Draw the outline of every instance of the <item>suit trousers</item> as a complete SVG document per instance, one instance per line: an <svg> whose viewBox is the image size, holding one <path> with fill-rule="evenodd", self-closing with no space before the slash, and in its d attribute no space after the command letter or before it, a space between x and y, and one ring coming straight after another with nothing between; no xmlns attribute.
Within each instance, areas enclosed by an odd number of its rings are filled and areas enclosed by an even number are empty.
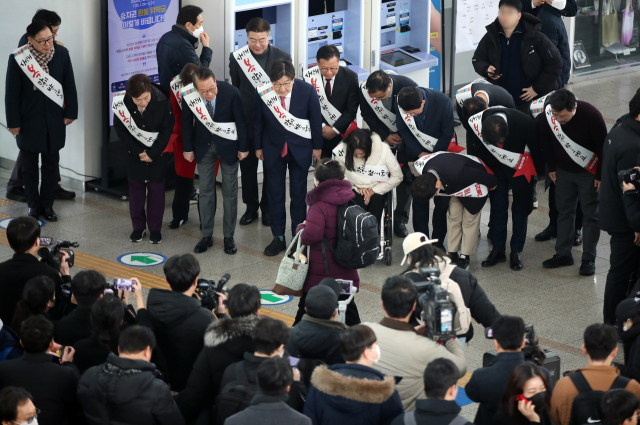
<svg viewBox="0 0 640 425"><path fill-rule="evenodd" d="M25 191L29 208L48 208L53 206L55 191L58 183L59 173L59 150L52 153L41 153L21 150L22 164L22 172ZM39 177L39 171L41 171L41 178L40 186L38 189ZM39 158L41 158L41 165L39 170Z"/></svg>
<svg viewBox="0 0 640 425"><path fill-rule="evenodd" d="M255 150L250 149L248 155L244 160L240 161L241 178L242 188L242 200L249 212L257 212L260 208L263 213L269 211L267 191L267 176L263 169L263 182L261 200L259 196L257 172L258 171L259 161L255 154Z"/></svg>
<svg viewBox="0 0 640 425"><path fill-rule="evenodd" d="M133 228L135 230L145 230L148 225L149 230L153 232L161 230L163 217L165 206L165 190L164 181L158 182L141 182L128 178L129 188L129 207ZM145 201L146 203L146 213L145 210Z"/></svg>
<svg viewBox="0 0 640 425"><path fill-rule="evenodd" d="M355 195L354 202L361 207L376 217L379 225L381 218L385 206L385 202L387 198L387 194L383 195L377 193L372 195L368 205L364 203L364 197L355 190L354 191Z"/></svg>
<svg viewBox="0 0 640 425"><path fill-rule="evenodd" d="M216 181L215 169L219 155L213 142L202 160L197 163L200 181L199 208L202 233L203 237L212 237L217 204ZM240 166L238 161L232 165L225 164L224 160L220 159L220 171L222 175L223 221L223 234L225 238L233 238L237 220L238 182L238 171Z"/></svg>
<svg viewBox="0 0 640 425"><path fill-rule="evenodd" d="M498 183L496 188L489 192L491 206L490 213L491 232L492 238L493 250L498 251L505 251L506 247L507 231L507 227L509 219L508 211L509 207L509 198L508 194L509 188L509 183L507 179L501 179ZM526 240L526 236L528 221L528 216L521 212L517 203L514 202L511 207L512 217L512 235L510 243L511 252L522 252Z"/></svg>
<svg viewBox="0 0 640 425"><path fill-rule="evenodd" d="M594 175L586 171L578 173L573 173L558 169L556 176L555 200L558 211L556 251L558 255L567 256L571 255L575 234L576 209L579 199L583 217L583 237L582 260L595 261L597 244L600 236L600 229L598 223L598 195L594 186Z"/></svg>
<svg viewBox="0 0 640 425"><path fill-rule="evenodd" d="M295 234L296 227L306 219L306 214L307 208L305 200L307 188L308 169L304 169L297 163L290 149L285 157L278 156L274 163L267 166L265 170L267 175L267 193L269 205L271 228L273 236L284 236L286 227L287 216L286 215L286 174L288 169L289 175L290 209L291 228L292 238Z"/></svg>
<svg viewBox="0 0 640 425"><path fill-rule="evenodd" d="M475 214L472 214L464 208L463 204L455 197L451 197L447 214L448 251L454 253L460 252L463 255L474 255L477 253L478 239L478 234L480 223L481 211Z"/></svg>
<svg viewBox="0 0 640 425"><path fill-rule="evenodd" d="M412 197L411 192L411 187L412 179L408 179L407 176L411 174L407 163L403 163L401 168L403 172L404 177L401 183L396 187L397 203L394 213L394 219L397 223L401 222L407 225L409 218L409 213L411 210ZM400 158L400 154L398 154L398 158ZM415 223L415 216L414 218L414 225Z"/></svg>
<svg viewBox="0 0 640 425"><path fill-rule="evenodd" d="M24 186L22 166L22 154L23 153L19 152L14 165L9 181L8 181L6 190L8 192L12 191L17 188L21 188ZM56 183L61 181L59 170L59 166L57 170L57 174Z"/></svg>
<svg viewBox="0 0 640 425"><path fill-rule="evenodd" d="M438 240L434 245L444 250L444 243L447 232L447 213L449 202L448 197L441 196L437 196L433 198L434 205L433 218L433 231L430 235L429 228L429 221L430 217L429 204L424 204L413 200L413 224L414 232L419 232Z"/></svg>
<svg viewBox="0 0 640 425"><path fill-rule="evenodd" d="M549 186L549 216L550 222L549 227L552 227L553 229L557 229L558 217L558 210L556 204L556 186L552 181ZM575 212L575 230L581 230L583 226L583 214L580 202L578 198L578 203Z"/></svg>
<svg viewBox="0 0 640 425"><path fill-rule="evenodd" d="M610 233L610 268L607 276L604 294L604 304L603 309L604 323L614 325L616 321L615 311L618 304L627 297L627 295L635 282L630 281L632 275L637 273L640 262L640 247L634 244L635 236L633 231L626 233Z"/></svg>
<svg viewBox="0 0 640 425"><path fill-rule="evenodd" d="M193 190L193 178L183 177L179 175L176 175L175 180L175 187L174 198L172 204L172 213L174 219L183 220L188 220L189 208L191 197Z"/></svg>

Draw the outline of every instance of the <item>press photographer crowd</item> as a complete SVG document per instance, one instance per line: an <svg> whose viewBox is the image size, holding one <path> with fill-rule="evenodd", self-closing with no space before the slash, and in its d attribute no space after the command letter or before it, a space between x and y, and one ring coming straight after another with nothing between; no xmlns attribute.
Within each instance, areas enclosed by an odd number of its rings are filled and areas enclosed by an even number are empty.
<svg viewBox="0 0 640 425"><path fill-rule="evenodd" d="M637 425L640 405L640 89L609 132L600 111L565 88L571 66L567 36L546 36L565 29L561 17L576 15L576 0L499 0L499 13L474 51L473 67L481 77L457 91L454 104L466 135L466 147L460 146L454 128L454 107L448 96L394 73L376 70L362 84L341 58L341 49L329 44L317 49L317 65L297 76L289 54L269 43L271 24L258 16L246 24L247 43L229 56L230 84L217 78L209 67L213 53L199 6L182 6L174 27L157 42L159 85L143 74L133 75L113 98L114 130L126 148L132 242L162 243L166 175L176 174L170 230L187 224L191 202L197 201L201 237L193 252L200 255L213 246L217 176L220 172L225 254L237 253L234 237L238 212L239 170L246 209L238 224L248 227L260 218L274 236L263 255L283 256L273 292L299 298L292 328L261 310L261 292L251 283L234 283L229 273L216 280L201 275L200 262L208 257L186 253L172 256L162 265L167 289L152 288L143 296L144 280L120 277L112 281L93 269L70 274L78 244L42 236L39 218L57 222L54 199L73 199L76 194L60 188L59 153L65 143L65 127L78 118L78 102L69 52L56 37L63 20L53 11L39 9L9 59L5 99L7 124L21 151L7 187L7 198L28 204L27 216L11 219L5 232L14 257L0 264L0 415L1 424L162 424L465 425L457 400L459 380L466 376L465 395L479 406L473 424ZM561 358L539 346L533 326L520 317L501 314L468 268L473 260L490 269L506 261L507 228L511 219L509 266L514 273L522 270L528 218L548 188L549 224L534 240L556 240L554 254L541 265L548 269L574 266L573 247L583 246L577 275L594 276L597 244L602 230L610 234L610 269L607 273L602 323L583 323L584 368L562 371ZM382 259L391 264L391 239L401 239L404 273L386 278L380 290L379 322L362 323L355 299L360 286L359 271ZM474 337L492 339L495 350L485 353L482 367L469 372L464 348ZM488 199L490 254L477 260L481 214ZM263 166L262 193L258 188L259 161ZM289 213L285 210L287 176L289 180ZM315 188L307 189L311 167ZM358 110L366 128L356 126Z"/></svg>

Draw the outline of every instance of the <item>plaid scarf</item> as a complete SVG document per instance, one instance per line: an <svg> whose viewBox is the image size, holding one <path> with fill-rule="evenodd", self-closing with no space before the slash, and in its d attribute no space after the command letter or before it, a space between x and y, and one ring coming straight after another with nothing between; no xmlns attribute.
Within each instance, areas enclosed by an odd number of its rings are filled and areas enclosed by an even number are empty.
<svg viewBox="0 0 640 425"><path fill-rule="evenodd" d="M53 44L51 49L48 53L44 54L38 51L29 43L29 47L30 52L34 57L39 65L40 65L44 72L49 73L48 63L52 60L55 50L55 43Z"/></svg>

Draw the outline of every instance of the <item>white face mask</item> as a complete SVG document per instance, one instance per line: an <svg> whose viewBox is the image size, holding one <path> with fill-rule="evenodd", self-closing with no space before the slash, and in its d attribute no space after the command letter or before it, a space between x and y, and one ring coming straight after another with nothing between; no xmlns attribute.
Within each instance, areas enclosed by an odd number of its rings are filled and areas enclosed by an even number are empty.
<svg viewBox="0 0 640 425"><path fill-rule="evenodd" d="M625 332L630 329L631 325L629 325L629 320L627 320L624 325L623 327L623 331Z"/></svg>
<svg viewBox="0 0 640 425"><path fill-rule="evenodd" d="M197 38L200 38L200 35L204 32L203 25L200 26L202 27L195 29L192 33L192 35Z"/></svg>
<svg viewBox="0 0 640 425"><path fill-rule="evenodd" d="M377 358L374 362L374 364L376 364L380 361L381 355L381 351L379 346L377 344L376 349L377 354Z"/></svg>
<svg viewBox="0 0 640 425"><path fill-rule="evenodd" d="M315 187L317 187L319 183L318 181L314 179L314 183Z"/></svg>

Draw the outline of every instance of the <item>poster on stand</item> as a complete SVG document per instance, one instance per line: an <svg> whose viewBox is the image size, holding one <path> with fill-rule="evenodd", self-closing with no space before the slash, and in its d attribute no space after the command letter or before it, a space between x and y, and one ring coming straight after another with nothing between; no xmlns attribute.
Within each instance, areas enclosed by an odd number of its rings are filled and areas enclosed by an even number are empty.
<svg viewBox="0 0 640 425"><path fill-rule="evenodd" d="M589 67L591 66L589 59L583 44L582 40L578 40L574 42L573 60L573 64L575 69L579 69Z"/></svg>
<svg viewBox="0 0 640 425"><path fill-rule="evenodd" d="M475 50L478 44L486 32L485 27L493 22L498 14L498 0L459 0L456 5L456 32L455 36L456 42L455 51L458 53Z"/></svg>

